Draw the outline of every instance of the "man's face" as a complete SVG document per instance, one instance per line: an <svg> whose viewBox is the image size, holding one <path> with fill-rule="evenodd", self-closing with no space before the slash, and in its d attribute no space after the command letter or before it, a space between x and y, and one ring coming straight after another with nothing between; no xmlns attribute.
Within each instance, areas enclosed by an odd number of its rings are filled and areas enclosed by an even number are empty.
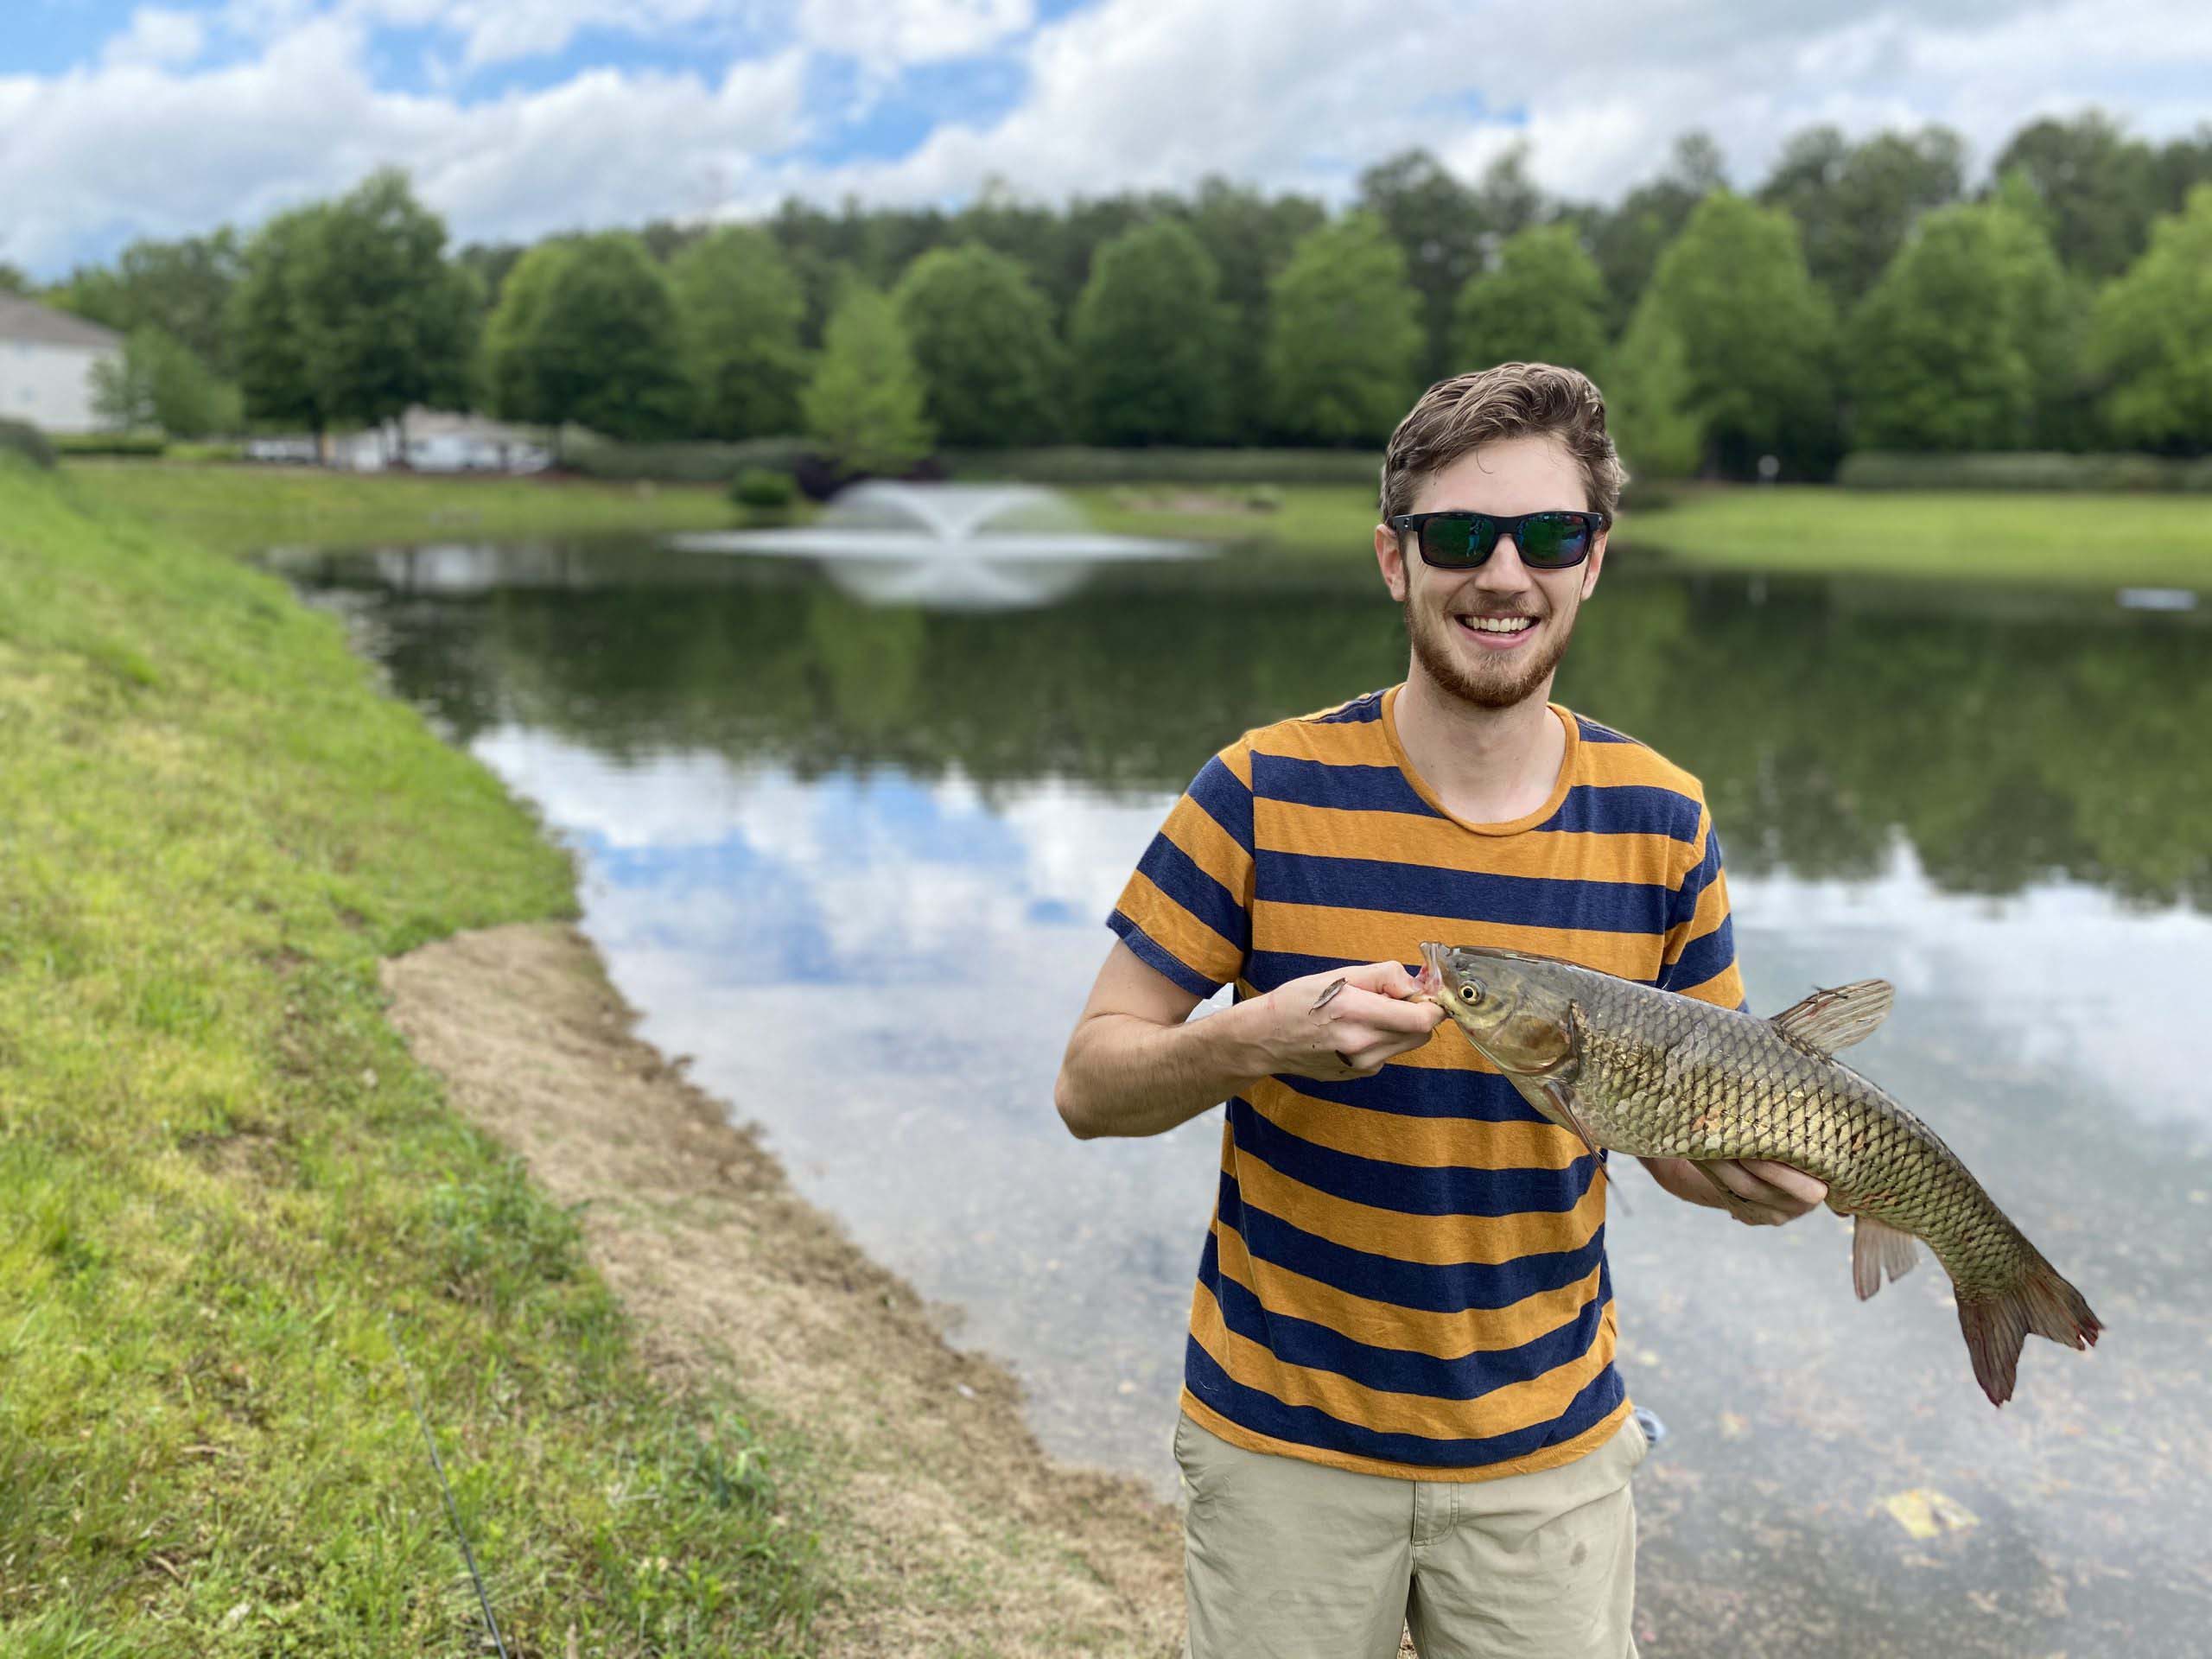
<svg viewBox="0 0 2212 1659"><path fill-rule="evenodd" d="M1554 671L1564 654L1580 604L1597 584L1606 541L1602 531L1585 563L1562 570L1533 570L1522 564L1514 539L1505 537L1479 568L1466 571L1437 570L1421 561L1414 537L1378 524L1374 537L1378 561L1391 595L1402 602L1414 657L1426 673L1447 694L1477 707L1501 709L1548 693ZM1464 510L1510 515L1548 510L1589 510L1581 470L1560 443L1548 435L1529 435L1487 443L1437 472L1421 487L1409 512Z"/></svg>

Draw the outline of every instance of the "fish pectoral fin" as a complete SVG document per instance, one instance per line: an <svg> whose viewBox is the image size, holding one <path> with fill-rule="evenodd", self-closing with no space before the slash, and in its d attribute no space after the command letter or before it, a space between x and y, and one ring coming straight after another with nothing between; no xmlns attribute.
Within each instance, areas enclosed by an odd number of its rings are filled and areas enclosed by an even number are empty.
<svg viewBox="0 0 2212 1659"><path fill-rule="evenodd" d="M1872 1033L1889 1014L1894 1002L1894 987L1885 980L1869 979L1831 988L1820 989L1772 1018L1770 1022L1784 1038L1826 1056L1858 1042Z"/></svg>
<svg viewBox="0 0 2212 1659"><path fill-rule="evenodd" d="M1580 1115L1578 1101L1570 1085L1557 1078L1535 1079L1535 1085L1559 1114L1565 1125L1577 1135L1593 1158L1599 1156L1599 1149Z"/></svg>
<svg viewBox="0 0 2212 1659"><path fill-rule="evenodd" d="M1898 1280L1917 1262L1915 1236L1882 1223L1864 1212L1855 1215L1853 1249L1853 1289L1861 1301L1873 1296L1881 1287L1885 1274L1890 1282Z"/></svg>

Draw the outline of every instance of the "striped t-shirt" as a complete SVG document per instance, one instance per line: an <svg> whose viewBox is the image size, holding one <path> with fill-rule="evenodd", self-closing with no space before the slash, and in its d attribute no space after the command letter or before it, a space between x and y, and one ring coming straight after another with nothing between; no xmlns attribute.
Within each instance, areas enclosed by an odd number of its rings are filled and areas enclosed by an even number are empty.
<svg viewBox="0 0 2212 1659"><path fill-rule="evenodd" d="M1338 1083L1270 1077L1228 1103L1216 1216L1201 1255L1187 1347L1184 1410L1231 1443L1365 1472L1471 1481L1560 1465L1603 1444L1627 1410L1604 1243L1605 1185L1573 1135L1543 1120L1450 1024L1371 1077ZM1173 810L1125 888L1109 924L1141 961L1201 996L1232 981L1241 999L1324 969L1393 958L1417 969L1421 941L1520 948L1733 1007L1742 1001L1718 842L1697 780L1642 744L1557 707L1567 751L1551 798L1522 820L1471 824L1452 817L1408 762L1392 719L1396 689L1251 732L1210 760Z"/></svg>

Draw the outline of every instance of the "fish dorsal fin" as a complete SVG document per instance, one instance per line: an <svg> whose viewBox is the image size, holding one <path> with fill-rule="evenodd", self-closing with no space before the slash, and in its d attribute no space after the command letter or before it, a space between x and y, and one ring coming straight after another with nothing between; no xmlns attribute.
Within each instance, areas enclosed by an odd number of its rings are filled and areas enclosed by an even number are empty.
<svg viewBox="0 0 2212 1659"><path fill-rule="evenodd" d="M1854 1044L1873 1033L1891 1009L1895 988L1885 980L1870 979L1816 992L1771 1019L1772 1025L1790 1041L1826 1056Z"/></svg>

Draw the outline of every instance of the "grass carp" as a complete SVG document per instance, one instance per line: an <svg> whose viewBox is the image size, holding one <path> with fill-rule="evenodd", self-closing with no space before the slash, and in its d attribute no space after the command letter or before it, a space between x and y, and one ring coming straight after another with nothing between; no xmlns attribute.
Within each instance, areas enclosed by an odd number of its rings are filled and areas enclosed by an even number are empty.
<svg viewBox="0 0 2212 1659"><path fill-rule="evenodd" d="M1862 1300L1915 1264L1915 1238L1925 1243L1948 1274L1975 1376L1992 1402L2001 1406L2013 1393L2018 1356L2029 1332L2080 1350L2094 1344L2102 1325L2081 1294L2039 1253L1936 1134L1881 1090L1833 1057L1876 1028L1892 1006L1893 988L1876 979L1818 992L1769 1020L1554 960L1499 949L1424 944L1421 988L1543 1117L1577 1134L1591 1149L1694 1160L1764 1159L1790 1165L1828 1183L1830 1208L1854 1218L1853 1285Z"/></svg>

